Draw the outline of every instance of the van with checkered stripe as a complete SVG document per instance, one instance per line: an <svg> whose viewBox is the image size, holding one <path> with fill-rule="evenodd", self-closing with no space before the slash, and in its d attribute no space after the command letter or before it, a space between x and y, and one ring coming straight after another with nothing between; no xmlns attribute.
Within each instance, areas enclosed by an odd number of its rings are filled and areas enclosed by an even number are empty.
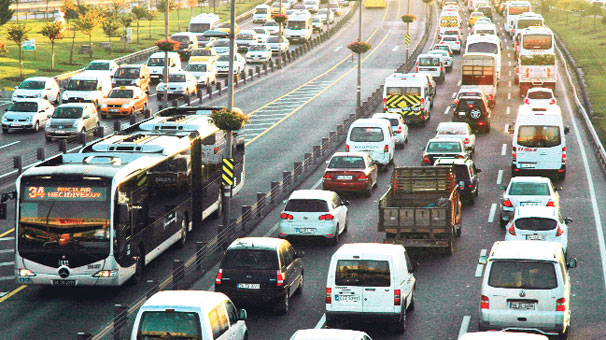
<svg viewBox="0 0 606 340"><path fill-rule="evenodd" d="M397 113L401 114L407 124L416 123L425 126L430 117L430 112L432 105L433 92L428 81L422 77L411 74L395 73L386 78L383 92L384 112Z"/></svg>

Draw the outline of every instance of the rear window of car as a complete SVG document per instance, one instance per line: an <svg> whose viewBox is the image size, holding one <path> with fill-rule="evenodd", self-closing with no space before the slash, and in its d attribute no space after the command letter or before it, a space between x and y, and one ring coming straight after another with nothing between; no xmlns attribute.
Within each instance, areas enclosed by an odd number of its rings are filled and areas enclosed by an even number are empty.
<svg viewBox="0 0 606 340"><path fill-rule="evenodd" d="M527 95L529 99L549 99L553 98L552 93L545 91L529 91Z"/></svg>
<svg viewBox="0 0 606 340"><path fill-rule="evenodd" d="M463 126L444 126L442 127L438 127L438 135L466 135L467 133L467 128Z"/></svg>
<svg viewBox="0 0 606 340"><path fill-rule="evenodd" d="M461 146L459 143L447 142L430 142L427 148L427 152L446 152L450 153L461 152Z"/></svg>
<svg viewBox="0 0 606 340"><path fill-rule="evenodd" d="M335 284L338 286L359 286L382 287L390 287L390 272L389 263L386 261L364 260L338 260L335 276Z"/></svg>
<svg viewBox="0 0 606 340"><path fill-rule="evenodd" d="M337 168L358 169L365 169L365 164L364 159L361 157L341 156L337 156L332 158L327 168Z"/></svg>
<svg viewBox="0 0 606 340"><path fill-rule="evenodd" d="M463 110L476 108L480 108L480 110L484 110L484 106L481 99L461 99L458 104L457 109L457 110L461 109Z"/></svg>
<svg viewBox="0 0 606 340"><path fill-rule="evenodd" d="M531 218L524 218L516 219L515 224L516 228L521 230L538 231L544 231L553 230L557 227L558 223L555 219L543 218L533 217Z"/></svg>
<svg viewBox="0 0 606 340"><path fill-rule="evenodd" d="M202 338L200 326L200 321L197 313L191 312L146 311L142 314L137 339L160 338L164 338L170 335L178 336L179 338L198 339Z"/></svg>
<svg viewBox="0 0 606 340"><path fill-rule="evenodd" d="M276 250L258 249L233 249L226 252L221 264L221 268L226 269L278 269L279 267Z"/></svg>
<svg viewBox="0 0 606 340"><path fill-rule="evenodd" d="M552 147L559 146L561 142L560 130L558 126L551 126L529 125L527 126L520 126L518 130L517 144L521 146L532 147Z"/></svg>
<svg viewBox="0 0 606 340"><path fill-rule="evenodd" d="M468 167L465 165L456 164L458 165L454 165L455 174L457 181L462 180L470 181L470 175Z"/></svg>
<svg viewBox="0 0 606 340"><path fill-rule="evenodd" d="M327 212L329 211L327 202L323 200L313 199L292 199L288 201L284 211L295 212Z"/></svg>
<svg viewBox="0 0 606 340"><path fill-rule="evenodd" d="M380 127L354 127L351 132L349 139L354 142L380 142L384 140L383 131Z"/></svg>
<svg viewBox="0 0 606 340"><path fill-rule="evenodd" d="M526 289L553 289L557 287L557 280L554 263L539 261L494 261L491 266L488 283L490 287L501 288Z"/></svg>
<svg viewBox="0 0 606 340"><path fill-rule="evenodd" d="M458 41L458 38L455 36L446 36L442 38L442 41Z"/></svg>
<svg viewBox="0 0 606 340"><path fill-rule="evenodd" d="M510 195L523 196L550 195L549 188L547 183L539 183L519 182L515 182L511 184L508 194Z"/></svg>
<svg viewBox="0 0 606 340"><path fill-rule="evenodd" d="M418 59L418 66L440 66L440 60L439 58L427 57L423 57Z"/></svg>
<svg viewBox="0 0 606 340"><path fill-rule="evenodd" d="M399 95L403 94L408 95L413 95L420 96L421 94L421 88L417 87L387 87L386 92L387 95Z"/></svg>

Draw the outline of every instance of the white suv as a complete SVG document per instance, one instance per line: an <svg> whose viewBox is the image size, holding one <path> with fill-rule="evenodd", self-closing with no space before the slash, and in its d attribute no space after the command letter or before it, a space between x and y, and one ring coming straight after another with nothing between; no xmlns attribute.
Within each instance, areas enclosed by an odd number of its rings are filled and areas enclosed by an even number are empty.
<svg viewBox="0 0 606 340"><path fill-rule="evenodd" d="M547 335L559 335L563 340L567 338L571 320L570 297L571 284L567 269L576 267L576 259L566 260L561 245L555 242L535 241L499 241L494 243L488 257L480 257L479 263L486 265L482 282L479 313L479 330L507 329L511 330L537 332Z"/></svg>

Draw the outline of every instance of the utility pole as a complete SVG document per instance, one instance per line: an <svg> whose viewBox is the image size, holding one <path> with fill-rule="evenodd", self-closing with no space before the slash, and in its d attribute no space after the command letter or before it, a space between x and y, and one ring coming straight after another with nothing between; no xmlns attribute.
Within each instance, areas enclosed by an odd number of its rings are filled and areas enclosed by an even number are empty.
<svg viewBox="0 0 606 340"><path fill-rule="evenodd" d="M168 81L169 73L168 75L169 70L168 59L168 51L165 51L164 66L164 82L165 86L164 91L164 107L167 108L168 106ZM169 8L169 4L170 0L165 0L165 11L164 15L165 23L165 40L168 41L168 34L169 14L168 16Z"/></svg>
<svg viewBox="0 0 606 340"><path fill-rule="evenodd" d="M279 37L278 42L279 40L278 49L278 59L281 63L282 49L282 25L284 23L279 23ZM280 3L280 15L284 14L283 13L283 2L284 1L280 0L279 5ZM270 18L271 16L271 7L270 9Z"/></svg>
<svg viewBox="0 0 606 340"><path fill-rule="evenodd" d="M230 31L229 38L230 42L229 57L228 86L228 97L227 110L231 112L233 110L234 102L234 62L235 48L234 44L235 40L235 0L230 0ZM230 223L230 212L231 204L230 200L231 196L231 185L223 185L223 228L228 228ZM232 152L233 131L227 131L226 142L226 147L224 151L224 158L230 159L233 157Z"/></svg>
<svg viewBox="0 0 606 340"><path fill-rule="evenodd" d="M409 57L409 44L406 44L406 57L405 61L407 62ZM408 3L407 6L408 7L407 14L410 15L410 12L411 0L408 0L407 3ZM407 22L407 28L406 37L409 37L409 28L410 24L411 23Z"/></svg>
<svg viewBox="0 0 606 340"><path fill-rule="evenodd" d="M362 53L358 53L357 78L357 109L358 111L361 107L361 59ZM359 11L359 27L358 42L362 42L362 13L363 7L362 0L360 0Z"/></svg>

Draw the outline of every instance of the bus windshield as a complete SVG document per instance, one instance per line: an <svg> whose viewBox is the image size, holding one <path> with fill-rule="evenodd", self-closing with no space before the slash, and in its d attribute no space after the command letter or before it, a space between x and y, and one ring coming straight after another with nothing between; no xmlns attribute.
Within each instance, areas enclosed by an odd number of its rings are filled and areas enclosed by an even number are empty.
<svg viewBox="0 0 606 340"><path fill-rule="evenodd" d="M290 29L305 29L307 25L307 22L305 21L287 21L287 28Z"/></svg>
<svg viewBox="0 0 606 340"><path fill-rule="evenodd" d="M467 52L476 53L486 53L497 54L498 52L498 48L497 44L489 42L476 42L478 43L473 43L469 44L467 48Z"/></svg>
<svg viewBox="0 0 606 340"><path fill-rule="evenodd" d="M203 33L211 28L211 24L209 23L190 23L189 28L189 32Z"/></svg>
<svg viewBox="0 0 606 340"><path fill-rule="evenodd" d="M110 225L110 206L108 198L107 188L98 184L78 183L48 182L43 183L23 184L21 188L21 198L19 203L18 250L21 256L55 267L59 264L59 256L67 256L71 267L82 265L103 259L109 254L111 230Z"/></svg>
<svg viewBox="0 0 606 340"><path fill-rule="evenodd" d="M524 29L533 26L543 26L543 20L541 19L518 19L517 24L517 29Z"/></svg>

